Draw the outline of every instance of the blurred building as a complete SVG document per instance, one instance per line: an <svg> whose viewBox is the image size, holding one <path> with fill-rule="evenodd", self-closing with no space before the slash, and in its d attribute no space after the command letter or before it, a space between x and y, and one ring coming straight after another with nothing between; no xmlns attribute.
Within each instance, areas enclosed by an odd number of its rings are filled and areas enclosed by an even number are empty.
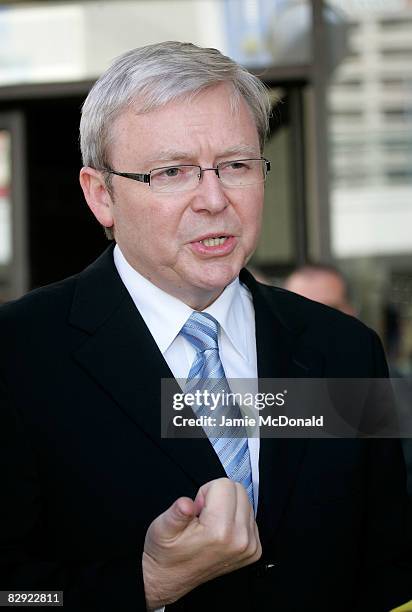
<svg viewBox="0 0 412 612"><path fill-rule="evenodd" d="M359 21L350 23L350 53L339 69L330 91L331 122L334 151L334 166L335 180L339 186L348 187L373 184L383 188L410 184L412 177L412 153L411 140L412 116L412 4L411 9L400 13L359 15Z"/></svg>
<svg viewBox="0 0 412 612"><path fill-rule="evenodd" d="M412 334L412 194L412 2L395 0L359 2L353 0L335 0L333 4L345 11L348 21L348 53L332 77L328 91L330 155L330 178L332 251L346 272L355 281L362 318L381 332L393 360L406 372L411 370ZM389 331L395 320L397 331L397 342Z"/></svg>

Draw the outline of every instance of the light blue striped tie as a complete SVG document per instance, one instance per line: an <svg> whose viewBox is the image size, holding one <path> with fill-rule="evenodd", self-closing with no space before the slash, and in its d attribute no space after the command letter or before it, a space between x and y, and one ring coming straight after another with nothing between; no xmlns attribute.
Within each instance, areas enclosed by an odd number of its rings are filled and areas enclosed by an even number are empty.
<svg viewBox="0 0 412 612"><path fill-rule="evenodd" d="M197 352L186 382L185 393L192 393L197 390L213 393L231 393L220 358L218 346L218 337L219 323L208 313L193 312L183 327L180 333L193 345ZM207 427L203 427L214 449L217 454L228 477L233 480L242 484L245 488L253 508L254 507L253 488L248 442L245 427L236 427L235 438L233 427L226 426L218 431L219 437L213 437ZM238 404L220 407L213 412L219 423L222 413L227 418L240 418L241 414ZM210 407L195 405L193 408L197 416L211 416ZM216 435L216 429L212 432Z"/></svg>

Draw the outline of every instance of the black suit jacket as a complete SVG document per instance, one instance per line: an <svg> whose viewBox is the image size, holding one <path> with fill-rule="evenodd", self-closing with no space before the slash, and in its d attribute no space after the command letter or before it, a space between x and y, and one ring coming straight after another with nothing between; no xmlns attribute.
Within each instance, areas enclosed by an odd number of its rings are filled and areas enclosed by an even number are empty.
<svg viewBox="0 0 412 612"><path fill-rule="evenodd" d="M141 562L145 533L152 520L183 494L193 498L201 484L226 474L207 439L168 440L160 437L160 377L173 377L116 271L110 247L97 261L79 275L34 292L0 309L1 453L0 589L64 590L65 611L134 612L145 609ZM406 546L409 520L402 455L397 440L340 440L262 439L259 464L260 486L257 520L263 547L263 558L256 564L202 585L171 606L169 610L272 610L277 612L346 610L384 611L412 597L412 581ZM259 377L379 377L387 374L384 356L376 335L358 321L285 291L260 285L244 271L242 277L252 291L255 313Z"/></svg>

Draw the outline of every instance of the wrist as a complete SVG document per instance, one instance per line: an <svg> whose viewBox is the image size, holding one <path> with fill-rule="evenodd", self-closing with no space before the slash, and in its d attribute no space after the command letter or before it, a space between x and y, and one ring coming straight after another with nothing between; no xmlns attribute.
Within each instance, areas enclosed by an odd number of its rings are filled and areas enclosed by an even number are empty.
<svg viewBox="0 0 412 612"><path fill-rule="evenodd" d="M143 552L142 561L142 565L146 605L148 611L153 611L166 605L166 601L164 601L161 595L161 590L158 570L154 561L147 553Z"/></svg>
<svg viewBox="0 0 412 612"><path fill-rule="evenodd" d="M173 575L173 570L167 571L158 565L154 558L144 552L142 558L142 566L146 604L148 611L155 611L178 600L185 593L180 591L174 584Z"/></svg>

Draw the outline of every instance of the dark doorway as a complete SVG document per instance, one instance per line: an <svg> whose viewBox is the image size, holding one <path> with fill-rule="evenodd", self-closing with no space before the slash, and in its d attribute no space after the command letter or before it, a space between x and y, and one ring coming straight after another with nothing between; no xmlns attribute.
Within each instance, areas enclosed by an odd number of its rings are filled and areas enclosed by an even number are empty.
<svg viewBox="0 0 412 612"><path fill-rule="evenodd" d="M25 153L27 208L28 273L29 288L37 287L66 277L79 271L94 259L105 247L107 243L102 230L90 212L84 200L78 178L81 162L78 133L79 129L80 111L84 96L50 97L8 101L0 103L0 110L18 110L23 114L25 127Z"/></svg>

